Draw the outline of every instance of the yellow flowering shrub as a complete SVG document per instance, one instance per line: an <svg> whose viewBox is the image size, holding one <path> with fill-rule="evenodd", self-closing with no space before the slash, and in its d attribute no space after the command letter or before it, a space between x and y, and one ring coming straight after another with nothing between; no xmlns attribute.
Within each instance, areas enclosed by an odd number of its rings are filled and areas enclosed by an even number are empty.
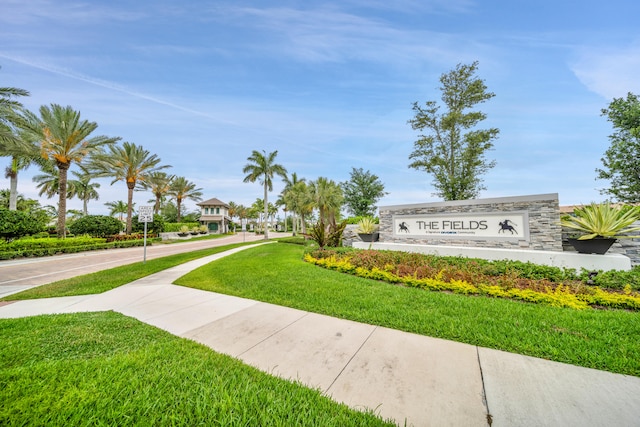
<svg viewBox="0 0 640 427"><path fill-rule="evenodd" d="M560 284L552 288L547 286L540 289L525 289L509 286L502 286L494 284L472 284L465 280L455 279L445 280L446 272L443 268L432 277L424 278L418 278L416 274L403 276L392 273L396 270L393 265L388 263L382 268L374 267L356 267L351 264L348 257L343 257L339 260L335 255L323 258L315 258L307 252L304 257L305 261L321 267L355 275L359 277L383 281L390 283L402 283L406 286L435 291L447 291L459 294L470 295L482 295L500 298L505 298L535 303L541 303L557 307L563 307L575 309L584 309L594 306L640 310L640 296L637 292L633 292L628 285L622 293L608 292L596 287L590 288L577 292L569 286Z"/></svg>

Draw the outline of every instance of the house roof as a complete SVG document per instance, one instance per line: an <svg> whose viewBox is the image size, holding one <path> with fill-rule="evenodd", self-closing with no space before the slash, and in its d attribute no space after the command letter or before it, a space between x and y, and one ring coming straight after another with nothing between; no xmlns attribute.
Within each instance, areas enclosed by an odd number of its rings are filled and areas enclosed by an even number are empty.
<svg viewBox="0 0 640 427"><path fill-rule="evenodd" d="M223 202L216 198L212 198L205 201L195 204L198 206L223 206L229 209L229 205Z"/></svg>

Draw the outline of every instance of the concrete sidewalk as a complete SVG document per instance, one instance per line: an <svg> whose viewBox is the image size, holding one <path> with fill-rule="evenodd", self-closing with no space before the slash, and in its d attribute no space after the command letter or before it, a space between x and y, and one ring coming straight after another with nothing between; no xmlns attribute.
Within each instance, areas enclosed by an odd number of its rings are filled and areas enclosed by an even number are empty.
<svg viewBox="0 0 640 427"><path fill-rule="evenodd" d="M233 356L266 372L288 379L295 379L357 409L371 408L384 417L393 418L400 425L429 426L488 426L491 419L494 426L640 426L640 378L615 374L428 337L398 331L230 296L172 285L174 280L193 269L245 248L237 249L186 263L98 295L66 297L16 302L0 307L0 318L11 318L45 314L113 310L163 329L173 334L200 342L216 351Z"/></svg>

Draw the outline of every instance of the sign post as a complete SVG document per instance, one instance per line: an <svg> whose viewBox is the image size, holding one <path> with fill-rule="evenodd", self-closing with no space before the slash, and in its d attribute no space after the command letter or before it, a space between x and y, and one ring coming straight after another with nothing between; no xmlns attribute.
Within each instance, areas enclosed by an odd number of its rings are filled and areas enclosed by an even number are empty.
<svg viewBox="0 0 640 427"><path fill-rule="evenodd" d="M247 219L243 218L242 220L241 218L241 229L243 233L243 242L247 241L246 240L246 233L247 223Z"/></svg>
<svg viewBox="0 0 640 427"><path fill-rule="evenodd" d="M153 206L140 206L138 214L138 222L144 222L144 250L143 263L146 263L146 258L147 236L147 222L153 222Z"/></svg>

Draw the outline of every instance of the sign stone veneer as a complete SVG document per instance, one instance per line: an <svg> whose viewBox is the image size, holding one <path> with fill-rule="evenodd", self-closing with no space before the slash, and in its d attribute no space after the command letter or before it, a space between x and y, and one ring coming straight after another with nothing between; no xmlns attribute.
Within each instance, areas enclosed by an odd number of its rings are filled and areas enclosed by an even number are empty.
<svg viewBox="0 0 640 427"><path fill-rule="evenodd" d="M547 194L457 201L387 206L379 207L380 225L380 242L428 245L435 245L538 250L563 252L558 193ZM480 236L466 239L464 235L446 234L439 236L433 233L421 237L415 229L409 234L403 235L401 231L395 229L403 217L413 220L414 225L417 218L435 218L440 224L444 224L442 218L469 218L475 215L481 220L489 215L502 214L506 217L512 213L528 220L528 224L523 224L517 236L507 231L501 235L484 238ZM451 225L452 220L446 224ZM463 228L463 222L459 222Z"/></svg>

